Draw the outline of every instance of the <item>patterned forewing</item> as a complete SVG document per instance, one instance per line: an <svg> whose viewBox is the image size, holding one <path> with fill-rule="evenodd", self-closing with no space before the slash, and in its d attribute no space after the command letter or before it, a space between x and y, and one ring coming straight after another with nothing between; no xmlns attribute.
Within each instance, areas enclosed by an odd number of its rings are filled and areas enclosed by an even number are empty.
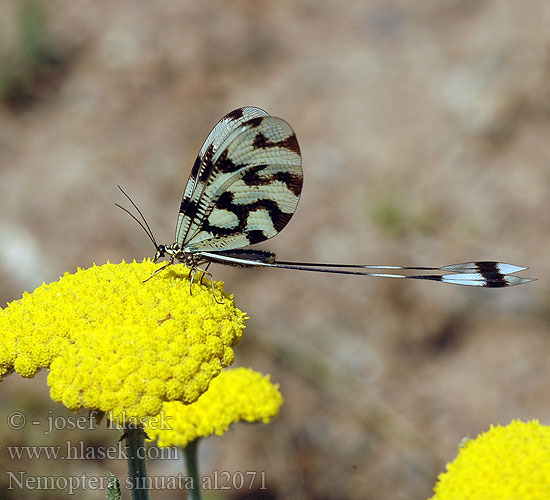
<svg viewBox="0 0 550 500"><path fill-rule="evenodd" d="M212 164L212 157L226 138L243 123L253 118L267 116L269 114L260 108L252 106L238 108L225 115L214 127L209 134L204 142L194 163L184 191L180 207L178 221L176 228L176 242L178 239L178 235L187 231L192 218L195 215L189 213L189 201L193 198L193 194L196 189L202 190L200 179L206 177L205 170L209 170Z"/></svg>
<svg viewBox="0 0 550 500"><path fill-rule="evenodd" d="M255 118L243 124L228 137L213 156L210 174L205 180L200 194L196 189L188 205L194 216L189 225L187 233L178 235L177 241L182 247L198 250L227 250L241 247L271 238L284 228L296 209L301 192L303 179L299 146L292 128L285 121L278 118L268 116Z"/></svg>

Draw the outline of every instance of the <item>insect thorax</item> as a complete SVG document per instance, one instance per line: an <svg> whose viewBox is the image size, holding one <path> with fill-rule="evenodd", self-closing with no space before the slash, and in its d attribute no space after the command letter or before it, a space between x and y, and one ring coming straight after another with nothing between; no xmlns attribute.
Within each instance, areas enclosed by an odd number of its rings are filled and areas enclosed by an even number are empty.
<svg viewBox="0 0 550 500"><path fill-rule="evenodd" d="M186 250L180 248L176 245L171 246L177 248L173 249L177 251L173 254L175 259L182 263L189 268L195 269L204 262L204 260L199 253L188 251L184 251Z"/></svg>
<svg viewBox="0 0 550 500"><path fill-rule="evenodd" d="M159 245L155 257L155 262L161 258L168 257L171 263L176 260L190 268L197 268L204 260L199 253L183 249L176 243L169 245Z"/></svg>

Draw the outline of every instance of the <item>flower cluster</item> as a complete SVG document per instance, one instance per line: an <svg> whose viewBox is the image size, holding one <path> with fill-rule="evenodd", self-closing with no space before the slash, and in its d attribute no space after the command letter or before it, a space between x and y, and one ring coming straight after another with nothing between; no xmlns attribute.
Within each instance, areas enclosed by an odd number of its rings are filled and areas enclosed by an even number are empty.
<svg viewBox="0 0 550 500"><path fill-rule="evenodd" d="M513 421L507 426L495 426L475 439L467 440L461 448L455 460L447 465L447 471L439 475L438 482L434 488L435 494L430 500L501 500L505 499L532 500L546 500L550 498L550 426L541 425L537 420L529 422Z"/></svg>
<svg viewBox="0 0 550 500"><path fill-rule="evenodd" d="M32 377L39 368L49 368L48 384L51 389L51 397L74 411L80 408L95 409L107 412L121 419L151 416L160 412L163 401L177 400L190 403L196 400L223 368L231 364L234 358L232 347L240 341L246 315L236 308L231 297L224 295L221 282L215 284L218 301L213 295L211 288L194 283L191 294L187 268L181 265L173 265L158 276L144 283L159 266L147 260L142 263L105 264L65 275L57 282L42 286L11 303L0 315L0 329L3 333L0 348L0 375L15 371L26 377Z"/></svg>
<svg viewBox="0 0 550 500"><path fill-rule="evenodd" d="M278 389L278 385L271 383L269 377L247 368L223 370L217 378L213 379L207 391L200 396L196 402L186 405L179 402L168 402L163 404L163 419L152 419L153 422L166 421L169 428L161 429L151 426L146 427L146 431L151 439L156 439L159 446L178 446L185 447L191 441L214 434L221 435L228 429L231 424L239 421L268 423L272 417L277 415L283 399Z"/></svg>

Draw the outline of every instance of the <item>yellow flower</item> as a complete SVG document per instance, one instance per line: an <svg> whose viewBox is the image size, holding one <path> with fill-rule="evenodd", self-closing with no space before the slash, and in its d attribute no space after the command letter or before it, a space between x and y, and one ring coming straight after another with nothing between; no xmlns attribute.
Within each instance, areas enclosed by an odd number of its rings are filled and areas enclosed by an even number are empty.
<svg viewBox="0 0 550 500"><path fill-rule="evenodd" d="M430 500L550 500L550 426L541 425L536 419L530 422L513 421L507 426L491 426L490 430L474 439L465 442L454 461L446 465L448 470L438 476L438 482L434 488L435 494Z"/></svg>
<svg viewBox="0 0 550 500"><path fill-rule="evenodd" d="M195 402L189 405L185 405L179 402L169 402L163 404L162 415L150 420L146 430L149 437L157 440L159 446L184 446L200 437L206 437L213 434L222 435L231 424L239 421L254 422L260 421L267 423L278 413L283 401L277 385L270 382L270 378L247 368L237 368L224 371L210 383L208 390Z"/></svg>
<svg viewBox="0 0 550 500"><path fill-rule="evenodd" d="M188 269L181 265L175 265L145 283L158 266L147 260L141 263L106 264L64 275L58 282L40 286L31 294L25 293L22 299L10 303L0 316L1 343L0 348L0 365L3 374L14 370L25 377L32 377L39 368L49 368L48 384L51 389L51 397L74 411L83 408L101 410L119 418L136 418L159 414L163 401L180 400L190 404L207 389L211 379L235 359L231 348L240 340L246 316L234 306L232 297L223 295L222 283L216 283L216 295L224 301L220 304L214 299L211 287L194 283L191 296L188 278Z"/></svg>

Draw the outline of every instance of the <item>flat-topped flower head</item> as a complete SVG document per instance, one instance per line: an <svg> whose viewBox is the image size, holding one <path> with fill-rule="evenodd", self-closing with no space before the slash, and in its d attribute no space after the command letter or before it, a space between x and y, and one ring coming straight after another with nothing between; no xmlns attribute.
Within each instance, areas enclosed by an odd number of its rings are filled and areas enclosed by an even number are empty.
<svg viewBox="0 0 550 500"><path fill-rule="evenodd" d="M435 494L430 500L550 500L550 426L541 425L536 419L529 422L513 421L507 426L496 426L474 439L468 440L460 447L458 455L453 462L447 464L447 471L438 475L438 482L434 488Z"/></svg>
<svg viewBox="0 0 550 500"><path fill-rule="evenodd" d="M83 408L108 412L119 418L140 418L158 414L164 401L178 400L190 403L196 400L223 368L231 364L234 358L232 347L240 340L246 315L235 307L232 297L223 295L222 283L215 283L217 301L210 286L193 283L191 295L187 267L176 265L144 283L159 266L147 260L141 263L106 264L64 275L59 281L38 287L33 293L25 293L22 299L10 303L0 316L2 339L0 365L4 373L14 370L23 376L32 377L39 368L49 368L48 384L51 389L51 397L74 411Z"/></svg>
<svg viewBox="0 0 550 500"><path fill-rule="evenodd" d="M231 424L241 421L250 422L268 422L278 413L283 400L277 385L270 382L270 378L247 368L223 370L220 375L212 381L207 391L195 402L189 405L185 405L179 402L168 402L163 404L163 418L154 418L146 429L149 437L157 440L159 446L185 446L198 438L224 434ZM166 428L159 428L158 422L167 422Z"/></svg>

